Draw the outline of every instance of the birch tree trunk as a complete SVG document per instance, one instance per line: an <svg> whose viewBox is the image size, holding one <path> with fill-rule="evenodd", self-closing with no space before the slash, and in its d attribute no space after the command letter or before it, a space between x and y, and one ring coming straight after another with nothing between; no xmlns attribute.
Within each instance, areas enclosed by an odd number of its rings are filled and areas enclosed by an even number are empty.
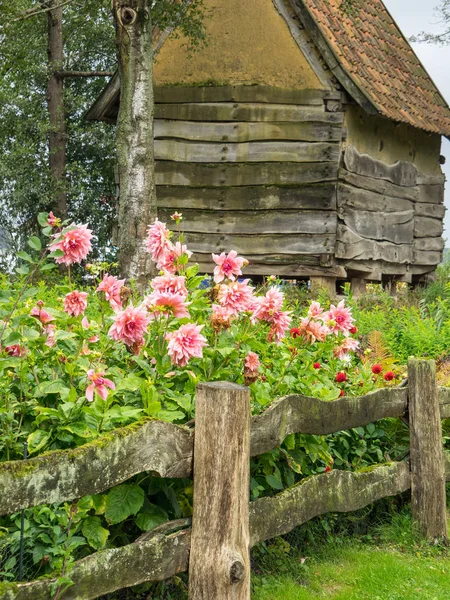
<svg viewBox="0 0 450 600"><path fill-rule="evenodd" d="M67 215L66 161L67 143L67 135L65 117L63 79L58 76L57 72L63 69L64 54L63 49L63 10L60 0L46 0L42 6L52 9L47 12L48 32L48 44L47 48L48 58L48 71L47 100L50 126L49 141L49 165L55 191L55 196L52 208L58 217L65 219Z"/></svg>
<svg viewBox="0 0 450 600"><path fill-rule="evenodd" d="M143 244L147 227L156 216L156 197L154 181L153 122L154 111L152 29L149 0L113 0L113 8L119 57L119 69L121 81L121 99L117 125L116 140L120 191L119 214L119 269L122 277L135 280L140 288L144 288L154 269L149 254L145 252Z"/></svg>

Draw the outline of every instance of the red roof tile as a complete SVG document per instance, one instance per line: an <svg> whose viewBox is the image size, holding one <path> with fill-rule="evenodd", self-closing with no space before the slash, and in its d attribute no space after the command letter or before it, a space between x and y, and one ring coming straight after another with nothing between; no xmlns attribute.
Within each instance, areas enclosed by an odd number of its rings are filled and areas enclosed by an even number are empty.
<svg viewBox="0 0 450 600"><path fill-rule="evenodd" d="M396 121L408 123L413 126L431 132L450 135L450 111L449 107L381 0L355 1L350 15L344 13L340 7L342 0L297 0L301 13L312 19L321 36L322 43L326 44L345 73L361 92L361 97L356 99L362 104L370 105L383 115ZM348 81L336 72L338 78L345 87L349 87ZM325 55L325 59L330 63L330 56ZM350 95L356 95L348 88Z"/></svg>

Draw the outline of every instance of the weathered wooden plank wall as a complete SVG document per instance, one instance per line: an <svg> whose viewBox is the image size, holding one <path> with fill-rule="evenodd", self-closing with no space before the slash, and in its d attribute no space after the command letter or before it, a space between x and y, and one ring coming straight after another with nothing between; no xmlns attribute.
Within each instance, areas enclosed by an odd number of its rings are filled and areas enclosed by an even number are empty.
<svg viewBox="0 0 450 600"><path fill-rule="evenodd" d="M418 275L432 271L441 260L444 243L442 236L445 210L443 204L444 176L429 177L421 174L413 164L408 162L398 162L390 166L359 152L350 144L343 154L343 164L340 170L337 197L338 219L336 257L349 268L368 273L377 270L382 273L394 275Z"/></svg>
<svg viewBox="0 0 450 600"><path fill-rule="evenodd" d="M334 263L337 224L336 201L336 185L344 116L342 111L327 111L327 102L341 98L338 92L307 90L279 90L264 86L223 86L225 87L161 88L156 92L155 134L156 180L160 219L169 222L174 209L182 212L186 242L204 271L211 271L214 267L210 254L235 249L250 260L249 274L269 274L273 270L282 275L318 275L345 276L345 270Z"/></svg>

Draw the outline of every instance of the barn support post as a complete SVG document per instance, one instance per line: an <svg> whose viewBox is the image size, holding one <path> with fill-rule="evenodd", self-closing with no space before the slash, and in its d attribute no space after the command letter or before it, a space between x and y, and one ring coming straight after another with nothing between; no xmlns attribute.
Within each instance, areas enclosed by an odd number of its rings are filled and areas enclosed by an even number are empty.
<svg viewBox="0 0 450 600"><path fill-rule="evenodd" d="M355 277L351 278L351 291L353 295L353 296L358 297L364 295L366 292L366 285L367 283L365 278L363 277Z"/></svg>
<svg viewBox="0 0 450 600"><path fill-rule="evenodd" d="M310 291L313 296L317 295L321 289L325 289L331 298L336 295L336 277L322 276L314 276L310 278Z"/></svg>
<svg viewBox="0 0 450 600"><path fill-rule="evenodd" d="M194 453L194 504L189 572L189 600L195 600L250 600L250 535L249 528L250 394L248 388L227 382L198 384L196 398L196 419Z"/></svg>
<svg viewBox="0 0 450 600"><path fill-rule="evenodd" d="M413 518L417 521L420 533L428 540L434 542L447 541L446 486L442 432L435 361L410 358L408 362L410 440L410 452L412 508Z"/></svg>

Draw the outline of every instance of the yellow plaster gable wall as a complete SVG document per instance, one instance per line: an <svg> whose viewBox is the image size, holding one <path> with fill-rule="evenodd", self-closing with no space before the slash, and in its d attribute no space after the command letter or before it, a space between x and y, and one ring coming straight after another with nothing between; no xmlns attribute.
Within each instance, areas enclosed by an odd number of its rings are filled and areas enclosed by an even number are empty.
<svg viewBox="0 0 450 600"><path fill-rule="evenodd" d="M208 45L201 49L190 54L186 51L186 41L183 37L179 39L171 38L166 41L160 52L155 65L154 75L156 85L241 84L260 84L289 89L324 89L322 85L291 35L286 23L276 10L272 0L205 0L205 7L211 10L205 21Z"/></svg>

